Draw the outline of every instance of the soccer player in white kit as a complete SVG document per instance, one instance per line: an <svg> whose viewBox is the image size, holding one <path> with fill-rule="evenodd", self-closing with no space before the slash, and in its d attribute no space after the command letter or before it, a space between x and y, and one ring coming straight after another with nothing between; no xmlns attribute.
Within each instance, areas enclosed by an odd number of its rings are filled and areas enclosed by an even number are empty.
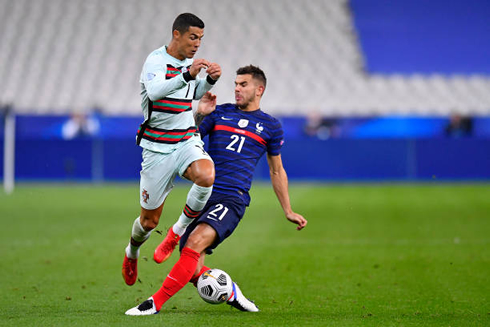
<svg viewBox="0 0 490 327"><path fill-rule="evenodd" d="M143 149L143 158L140 183L140 196L141 214L134 221L128 246L126 247L122 270L123 277L127 285L133 285L137 279L137 262L140 247L149 237L152 231L158 224L165 199L173 187L173 181L177 175L187 179L194 183L189 191L184 209L178 220L169 230L164 240L156 249L154 255L155 261L162 262L169 257L187 227L204 207L211 193L215 175L214 165L209 155L204 151L202 142L198 134L192 111L192 100L197 100L210 90L221 75L221 67L204 59L192 59L200 46L205 24L196 16L190 13L183 13L176 18L172 27L172 38L169 44L154 51L147 57L140 76L142 105L145 120L140 126L137 136L137 142ZM205 70L208 75L205 79L198 77L200 70Z"/></svg>

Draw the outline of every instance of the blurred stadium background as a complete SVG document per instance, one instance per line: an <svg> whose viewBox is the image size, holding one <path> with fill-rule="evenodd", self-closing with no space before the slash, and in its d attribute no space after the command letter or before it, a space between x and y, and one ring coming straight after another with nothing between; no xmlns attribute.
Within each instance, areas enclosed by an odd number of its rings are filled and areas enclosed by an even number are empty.
<svg viewBox="0 0 490 327"><path fill-rule="evenodd" d="M142 119L139 92L139 75L146 56L154 49L168 43L174 18L181 12L193 12L202 18L206 25L204 41L197 56L217 62L223 67L223 75L214 90L221 102L233 102L233 83L237 67L252 63L264 69L269 81L263 102L263 110L281 118L286 134L283 157L291 180L351 181L476 180L488 180L490 176L490 7L488 0L417 0L409 1L369 0L250 1L232 2L223 0L181 1L147 0L0 0L0 102L3 112L15 113L15 162L15 178L19 181L138 181L141 149L134 142L136 130ZM2 178L11 170L8 163L8 149L0 153ZM8 145L10 128L1 123L0 144ZM256 173L257 178L268 178L266 163L261 162Z"/></svg>

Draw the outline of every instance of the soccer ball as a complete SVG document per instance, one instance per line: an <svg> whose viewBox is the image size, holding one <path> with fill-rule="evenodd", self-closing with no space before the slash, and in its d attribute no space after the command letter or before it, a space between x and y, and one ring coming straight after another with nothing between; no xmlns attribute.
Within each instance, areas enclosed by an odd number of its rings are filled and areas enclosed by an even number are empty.
<svg viewBox="0 0 490 327"><path fill-rule="evenodd" d="M229 275L225 272L219 269L210 269L202 274L199 278L197 284L197 290L201 298L205 301L212 304L219 304L224 302L229 299L232 294L233 290L232 281Z"/></svg>

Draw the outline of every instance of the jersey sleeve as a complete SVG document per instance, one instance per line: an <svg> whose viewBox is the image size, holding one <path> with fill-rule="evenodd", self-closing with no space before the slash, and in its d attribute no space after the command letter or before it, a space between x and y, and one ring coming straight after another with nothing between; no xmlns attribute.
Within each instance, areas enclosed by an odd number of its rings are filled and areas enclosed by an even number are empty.
<svg viewBox="0 0 490 327"><path fill-rule="evenodd" d="M276 156L280 154L281 153L281 149L284 142L284 134L282 126L278 120L274 120L272 125L271 132L271 138L267 143L267 152L269 155Z"/></svg>
<svg viewBox="0 0 490 327"><path fill-rule="evenodd" d="M213 85L208 82L206 77L205 79L198 77L196 79L196 88L194 94L194 100L198 100L201 99L204 94L212 89Z"/></svg>
<svg viewBox="0 0 490 327"><path fill-rule="evenodd" d="M163 63L156 60L156 56L150 56L145 63L143 68L142 77L141 75L142 82L145 86L148 96L151 101L162 99L174 92L186 86L187 84L182 74L166 80L166 67Z"/></svg>

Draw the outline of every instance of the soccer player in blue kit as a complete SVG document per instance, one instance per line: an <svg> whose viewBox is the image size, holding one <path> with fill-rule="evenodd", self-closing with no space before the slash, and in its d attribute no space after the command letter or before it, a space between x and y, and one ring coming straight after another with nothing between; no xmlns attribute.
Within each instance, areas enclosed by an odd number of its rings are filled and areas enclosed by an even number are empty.
<svg viewBox="0 0 490 327"><path fill-rule="evenodd" d="M211 196L198 218L188 226L180 241L181 255L163 283L162 287L151 297L139 305L127 311L126 315L146 315L158 313L165 302L176 293L188 282L196 284L199 276L210 269L204 265L205 255L209 254L235 230L250 202L249 192L254 170L261 156L266 152L269 166L272 185L286 217L291 222L297 225L298 230L304 229L308 221L301 215L293 211L290 204L287 175L282 163L280 152L283 141L283 131L279 121L260 110L260 101L266 86L266 77L261 69L252 65L238 69L235 84L235 104L225 104L216 106L216 96L207 92L200 101L195 117L202 137L209 135L209 152L215 164L216 177ZM240 310L252 312L259 311L256 305L245 297L237 285L233 282L233 293L227 303Z"/></svg>

